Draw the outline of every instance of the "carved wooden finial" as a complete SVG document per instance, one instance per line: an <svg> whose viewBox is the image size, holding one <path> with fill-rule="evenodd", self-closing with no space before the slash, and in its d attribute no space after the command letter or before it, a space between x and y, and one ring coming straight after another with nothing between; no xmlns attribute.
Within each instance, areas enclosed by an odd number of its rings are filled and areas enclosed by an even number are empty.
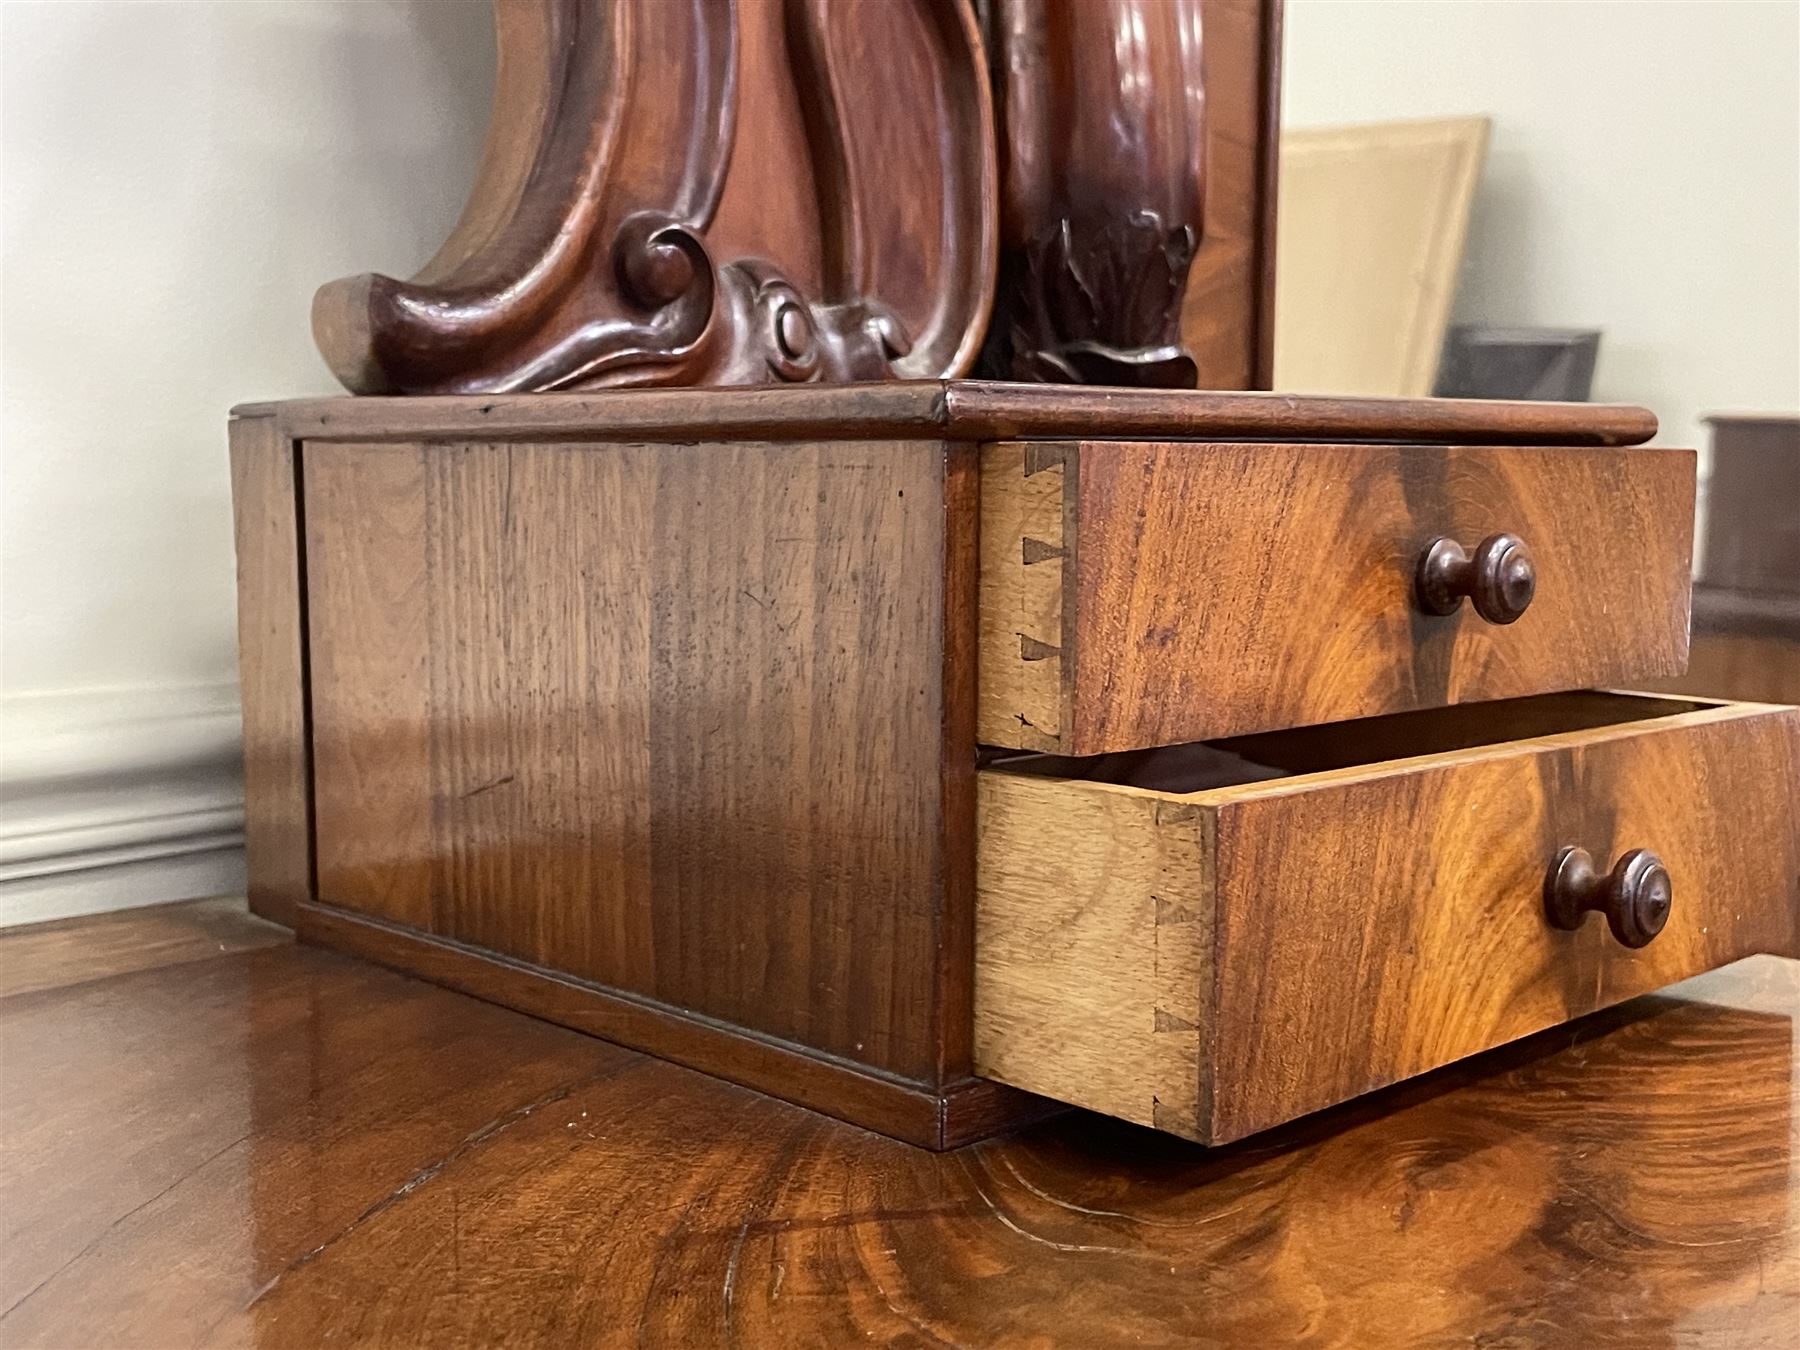
<svg viewBox="0 0 1800 1350"><path fill-rule="evenodd" d="M1205 85L1202 64L1202 0L993 0L990 28L1001 128L1003 247L997 309L983 356L984 371L1002 379L1193 388L1198 377L1194 360L1180 342L1179 321L1186 282L1202 230Z"/></svg>

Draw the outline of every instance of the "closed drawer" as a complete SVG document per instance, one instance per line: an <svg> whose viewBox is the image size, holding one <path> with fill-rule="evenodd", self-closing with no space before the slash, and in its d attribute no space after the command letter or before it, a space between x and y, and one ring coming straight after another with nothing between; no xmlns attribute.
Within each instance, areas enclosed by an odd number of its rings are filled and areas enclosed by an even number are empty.
<svg viewBox="0 0 1800 1350"><path fill-rule="evenodd" d="M1681 672L1687 655L1694 476L1693 452L1655 449L1075 442L990 444L982 448L979 738L984 744L1086 755L1466 702L1664 678ZM1516 620L1496 622L1450 592L1451 613L1428 613L1417 588L1419 562L1435 539L1449 539L1474 561L1483 541L1507 533L1522 541L1536 587ZM1506 588L1498 585L1506 568L1466 578L1488 612L1505 619L1526 595L1517 552Z"/></svg>
<svg viewBox="0 0 1800 1350"><path fill-rule="evenodd" d="M1074 761L1022 755L979 774L975 1046L978 1071L1016 1086L1208 1143L1226 1142L1756 952L1794 952L1800 892L1800 710L1586 692L1447 709L1191 746ZM1636 849L1653 851L1671 883L1666 925L1641 948L1624 946L1604 914L1589 912L1573 931L1553 924L1546 901L1546 879L1565 846L1586 849L1602 873ZM1625 925L1653 918L1658 878L1641 859L1611 898Z"/></svg>

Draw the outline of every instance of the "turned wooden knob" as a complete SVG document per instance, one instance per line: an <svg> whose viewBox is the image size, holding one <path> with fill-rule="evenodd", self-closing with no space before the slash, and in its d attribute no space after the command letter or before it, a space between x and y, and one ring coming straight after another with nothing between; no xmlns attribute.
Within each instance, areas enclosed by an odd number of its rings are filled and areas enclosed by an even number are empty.
<svg viewBox="0 0 1800 1350"><path fill-rule="evenodd" d="M1477 613L1491 624L1509 624L1522 617L1535 595L1536 576L1531 557L1522 540L1511 533L1498 533L1483 540L1472 557L1457 542L1444 536L1433 540L1419 560L1416 579L1417 602L1427 613L1445 615L1455 611L1465 596L1470 598Z"/></svg>
<svg viewBox="0 0 1800 1350"><path fill-rule="evenodd" d="M1589 909L1603 913L1615 938L1629 949L1647 945L1665 927L1672 905L1672 883L1667 870L1655 853L1635 848L1621 856L1609 874L1597 873L1592 856L1581 847L1567 846L1558 852L1545 881L1545 902L1550 921L1558 929L1577 930Z"/></svg>

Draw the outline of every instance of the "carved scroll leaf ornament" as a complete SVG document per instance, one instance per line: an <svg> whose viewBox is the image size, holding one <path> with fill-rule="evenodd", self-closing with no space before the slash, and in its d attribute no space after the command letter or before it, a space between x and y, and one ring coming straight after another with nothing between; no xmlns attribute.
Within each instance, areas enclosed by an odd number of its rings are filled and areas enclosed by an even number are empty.
<svg viewBox="0 0 1800 1350"><path fill-rule="evenodd" d="M966 372L985 330L995 284L998 214L994 122L982 46L968 0L495 0L498 58L494 111L482 164L463 216L433 261L409 282L371 274L329 282L314 299L314 335L332 371L355 393L437 393L583 389L603 386L942 377Z"/></svg>

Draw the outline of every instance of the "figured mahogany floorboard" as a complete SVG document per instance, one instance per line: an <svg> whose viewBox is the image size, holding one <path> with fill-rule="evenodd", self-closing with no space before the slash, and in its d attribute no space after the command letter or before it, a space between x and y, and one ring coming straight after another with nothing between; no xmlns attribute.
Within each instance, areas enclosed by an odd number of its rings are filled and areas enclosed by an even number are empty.
<svg viewBox="0 0 1800 1350"><path fill-rule="evenodd" d="M243 897L217 897L39 923L0 932L0 998L151 969L210 959L217 955L291 943L294 935L289 930L246 913Z"/></svg>
<svg viewBox="0 0 1800 1350"><path fill-rule="evenodd" d="M287 945L217 955L159 968L109 973L124 917L93 922L95 974L0 1001L0 1345L39 1345L1117 1345L1791 1345L1800 1299L1795 1052L1800 963L1759 958L1232 1148L1209 1150L1081 1113L952 1154L932 1154L565 1030L330 953ZM0 963L28 959L28 930L0 936ZM195 932L219 943L216 910L193 908ZM135 916L162 933L181 910Z"/></svg>

